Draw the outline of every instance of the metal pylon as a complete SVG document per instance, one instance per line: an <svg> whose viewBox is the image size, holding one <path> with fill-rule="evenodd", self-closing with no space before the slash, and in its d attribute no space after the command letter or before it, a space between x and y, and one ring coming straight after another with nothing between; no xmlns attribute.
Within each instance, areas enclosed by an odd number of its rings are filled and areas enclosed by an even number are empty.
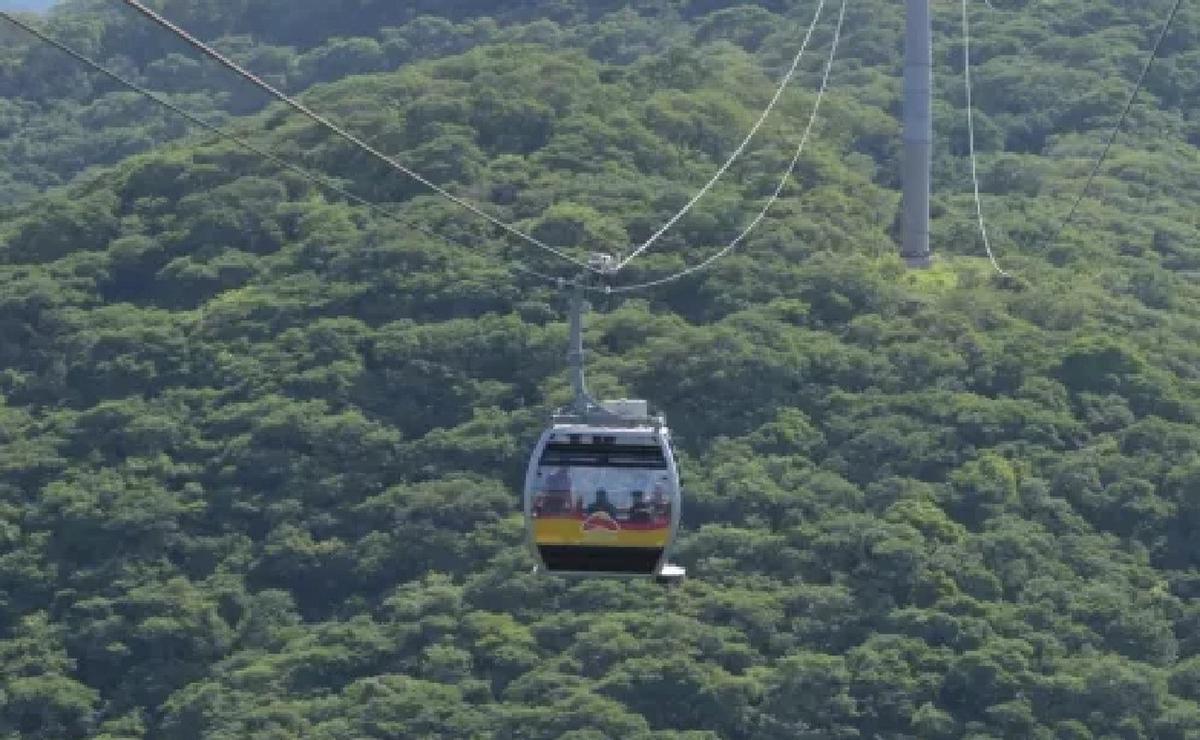
<svg viewBox="0 0 1200 740"><path fill-rule="evenodd" d="M906 0L907 8L904 89L903 229L901 255L908 265L915 268L928 267L931 261L929 230L932 157L932 33L931 0Z"/></svg>

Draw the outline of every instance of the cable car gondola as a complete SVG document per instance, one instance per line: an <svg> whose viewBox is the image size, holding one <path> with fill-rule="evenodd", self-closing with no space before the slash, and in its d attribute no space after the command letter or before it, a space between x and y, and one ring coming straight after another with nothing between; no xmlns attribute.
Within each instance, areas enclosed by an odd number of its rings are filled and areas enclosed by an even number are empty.
<svg viewBox="0 0 1200 740"><path fill-rule="evenodd" d="M665 418L649 415L646 401L627 400L596 402L587 392L583 373L582 320L584 305L581 283L576 284L572 303L570 363L575 397L573 405L556 413L534 449L526 475L524 500L527 534L540 573L594 576L655 577L668 583L683 578L684 570L667 562L681 520L679 475Z"/></svg>

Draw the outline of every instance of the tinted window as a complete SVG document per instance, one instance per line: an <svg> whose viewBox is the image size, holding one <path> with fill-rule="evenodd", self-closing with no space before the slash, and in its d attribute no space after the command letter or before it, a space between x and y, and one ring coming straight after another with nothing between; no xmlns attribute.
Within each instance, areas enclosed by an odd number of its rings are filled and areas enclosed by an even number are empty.
<svg viewBox="0 0 1200 740"><path fill-rule="evenodd" d="M661 448L656 446L614 445L596 445L561 443L550 443L545 449L539 462L541 466L589 467L618 467L652 469L667 469L667 463Z"/></svg>

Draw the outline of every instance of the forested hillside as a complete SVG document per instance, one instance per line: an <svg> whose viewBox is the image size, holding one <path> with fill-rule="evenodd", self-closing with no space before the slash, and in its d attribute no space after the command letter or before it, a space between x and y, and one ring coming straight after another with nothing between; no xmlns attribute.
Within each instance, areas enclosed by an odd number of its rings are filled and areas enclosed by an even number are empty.
<svg viewBox="0 0 1200 740"><path fill-rule="evenodd" d="M970 190L957 6L938 4L935 269L907 273L896 256L903 5L892 0L850 0L841 50L813 139L781 201L742 248L709 271L651 292L596 297L587 336L596 395L647 398L670 419L684 469L684 530L675 557L691 575L682 586L533 577L523 539L519 488L528 453L550 411L566 400L564 295L506 267L512 260L560 276L570 267L524 247L263 97L112 1L64 0L39 22L48 32L190 109L448 239L404 226L205 134L8 27L0 35L0 738L248 738L756 738L1198 738L1200 730L1200 350L1200 8L1185 4L1110 159L1072 227L1053 239L1139 72L1170 3L1074 0L972 6L982 202L1000 261L1015 277L1000 279L983 257ZM577 256L641 242L692 195L746 134L796 49L817 4L812 0L492 0L162 0L164 13L437 183ZM627 273L648 280L712 255L753 219L790 157L810 112L837 10L830 3L793 90L725 181Z"/></svg>

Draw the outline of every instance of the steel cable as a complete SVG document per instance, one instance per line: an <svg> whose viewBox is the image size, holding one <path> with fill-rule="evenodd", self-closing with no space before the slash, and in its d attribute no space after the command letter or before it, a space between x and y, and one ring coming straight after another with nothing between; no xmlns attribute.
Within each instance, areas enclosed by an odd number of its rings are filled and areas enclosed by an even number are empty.
<svg viewBox="0 0 1200 740"><path fill-rule="evenodd" d="M971 38L968 7L969 0L962 0L962 18L964 61L964 79L971 173L978 226L989 261L997 273L1005 277L1011 276L998 264L991 245L983 213L977 165L971 73Z"/></svg>
<svg viewBox="0 0 1200 740"><path fill-rule="evenodd" d="M1157 59L1164 41L1184 0L1175 0L1148 58L1144 65L1131 93L1117 122L1110 133L1099 157L1095 163L1084 185L1066 216L1055 231L1049 243L1054 245L1071 222L1094 182L1126 121L1154 63Z"/></svg>
<svg viewBox="0 0 1200 740"><path fill-rule="evenodd" d="M375 214L457 247L476 253L477 248L457 239L435 232L430 228L397 215L378 205L339 186L329 178L312 173L283 159L275 154L217 126L182 108L156 93L111 70L6 11L0 11L1 18L37 39L53 47L91 69L105 76L214 135L262 158L316 185L368 209ZM564 279L542 274L518 264L504 265L509 269L560 285Z"/></svg>
<svg viewBox="0 0 1200 740"><path fill-rule="evenodd" d="M477 206L455 195L321 115L266 82L215 49L164 17L138 0L122 0L128 5L162 28L171 32L199 51L325 129L423 185L442 197L492 224L512 236L552 254L583 269L595 272L595 268L557 248L552 246L488 213Z"/></svg>
<svg viewBox="0 0 1200 740"><path fill-rule="evenodd" d="M674 282L707 268L735 250L765 218L772 207L778 201L805 149L816 122L823 98L827 90L831 72L839 45L846 12L847 0L842 1L829 55L814 105L798 146L789 164L774 191L758 214L742 232L724 248L699 263L664 277L636 284L603 288L603 292L626 293L651 288Z"/></svg>
<svg viewBox="0 0 1200 740"><path fill-rule="evenodd" d="M699 201L705 197L742 154L773 111L795 75L807 49L824 7L826 0L820 0L800 48L770 101L754 125L741 143L705 185L695 194L693 198L629 255L618 262L616 270L621 270L650 247L695 207Z"/></svg>

